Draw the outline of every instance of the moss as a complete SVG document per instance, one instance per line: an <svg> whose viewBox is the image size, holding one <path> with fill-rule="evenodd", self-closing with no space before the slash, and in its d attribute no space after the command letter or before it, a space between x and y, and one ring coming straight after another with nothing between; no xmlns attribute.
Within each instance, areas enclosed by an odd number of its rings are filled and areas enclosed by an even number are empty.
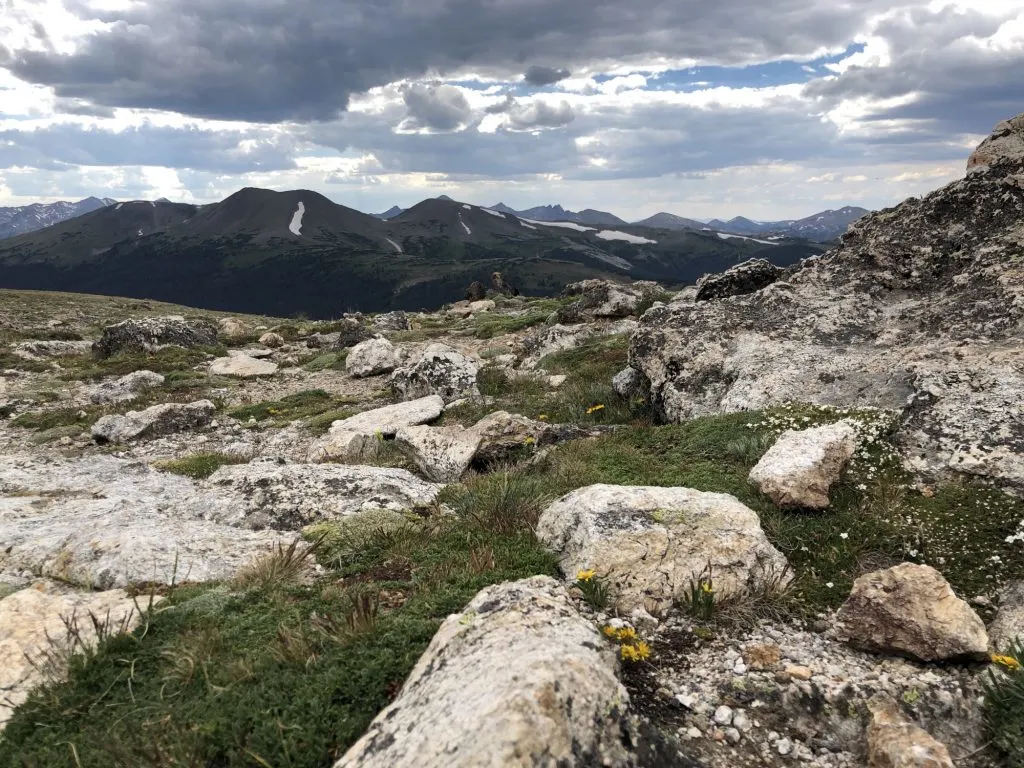
<svg viewBox="0 0 1024 768"><path fill-rule="evenodd" d="M222 466L243 463L246 459L221 453L198 453L171 460L157 462L154 466L161 470L197 479L206 479Z"/></svg>
<svg viewBox="0 0 1024 768"><path fill-rule="evenodd" d="M228 353L224 346L209 347L205 346L186 348L174 346L167 346L151 353L143 352L123 352L101 360L85 357L65 358L60 361L65 370L61 375L63 379L76 380L92 380L113 376L121 376L140 370L148 370L163 374L167 374L188 371L205 362L211 357L219 357Z"/></svg>
<svg viewBox="0 0 1024 768"><path fill-rule="evenodd" d="M60 427L76 427L80 429L87 429L104 414L104 409L91 406L86 407L69 407L50 410L25 413L14 418L11 422L14 426L41 431L45 431Z"/></svg>
<svg viewBox="0 0 1024 768"><path fill-rule="evenodd" d="M244 422L254 419L258 421L272 420L276 424L284 424L294 421L336 413L340 407L354 401L349 398L335 396L321 389L301 391L274 401L264 401L250 405L236 407L228 411L229 416Z"/></svg>
<svg viewBox="0 0 1024 768"><path fill-rule="evenodd" d="M345 365L349 350L346 349L341 351L324 353L317 356L305 363L301 366L307 371L314 372L325 370L345 370Z"/></svg>

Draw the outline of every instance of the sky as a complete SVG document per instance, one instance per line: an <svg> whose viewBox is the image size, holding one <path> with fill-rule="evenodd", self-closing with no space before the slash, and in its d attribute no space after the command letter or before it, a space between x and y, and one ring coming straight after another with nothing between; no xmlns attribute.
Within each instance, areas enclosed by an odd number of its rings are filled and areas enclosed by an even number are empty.
<svg viewBox="0 0 1024 768"><path fill-rule="evenodd" d="M90 196L212 203L245 186L316 190L343 204L371 213L443 194L469 203L518 207L558 203L570 209L597 208L633 221L663 211L694 218L788 219L850 204L880 209L962 177L969 152L1000 121L1024 111L1024 0L577 0L88 0L0 0L0 207Z"/></svg>

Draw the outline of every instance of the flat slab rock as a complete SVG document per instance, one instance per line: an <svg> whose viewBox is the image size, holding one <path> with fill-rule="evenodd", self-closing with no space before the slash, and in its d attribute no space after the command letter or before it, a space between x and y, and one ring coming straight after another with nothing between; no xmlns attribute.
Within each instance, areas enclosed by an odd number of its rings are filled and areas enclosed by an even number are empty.
<svg viewBox="0 0 1024 768"><path fill-rule="evenodd" d="M17 706L25 701L33 688L45 680L40 667L45 667L49 677L63 677L66 670L47 667L48 653L55 652L59 658L61 648L71 647L65 619L77 629L79 641L89 647L95 645L96 633L90 614L106 622L108 626L130 630L138 624L140 616L136 608L136 600L120 589L97 592L76 592L54 582L37 581L26 588L0 599L0 721L1 730ZM139 599L140 606L148 605L148 597Z"/></svg>
<svg viewBox="0 0 1024 768"><path fill-rule="evenodd" d="M295 534L241 530L204 519L220 507L241 503L204 490L187 478L156 471L144 463L100 455L81 459L41 458L28 455L1 455L0 460L0 572L39 574L96 590L146 583L197 582L229 578L242 566L279 544L290 544Z"/></svg>
<svg viewBox="0 0 1024 768"><path fill-rule="evenodd" d="M829 490L838 481L844 469L856 450L859 442L854 427L848 422L840 422L802 430L786 430L750 471L748 479L779 506L818 509L829 507Z"/></svg>
<svg viewBox="0 0 1024 768"><path fill-rule="evenodd" d="M216 410L215 404L208 400L200 400L189 404L173 403L165 403L152 406L141 411L130 411L123 415L114 414L102 417L91 427L91 434L96 443L123 443L143 437L156 437L206 426L210 423Z"/></svg>
<svg viewBox="0 0 1024 768"><path fill-rule="evenodd" d="M899 655L926 662L957 660L985 660L988 656L989 639L983 621L968 604L957 597L944 577L931 566L904 563L895 567L866 574L855 581L849 597L840 608L836 617L838 634L855 647L868 652Z"/></svg>
<svg viewBox="0 0 1024 768"><path fill-rule="evenodd" d="M407 510L431 504L442 486L424 481L404 469L367 466L324 464L293 464L270 460L259 460L246 464L220 467L207 481L208 486L219 494L235 499L240 503L222 506L214 518L220 522L252 529L298 530L310 523L341 518L373 510Z"/></svg>
<svg viewBox="0 0 1024 768"><path fill-rule="evenodd" d="M322 461L340 458L357 458L367 446L367 441L374 441L379 438L392 438L401 427L420 425L435 420L441 415L445 404L443 398L438 395L429 395L418 399L382 407L357 414L349 418L333 422L328 434L316 442L309 451L309 461Z"/></svg>
<svg viewBox="0 0 1024 768"><path fill-rule="evenodd" d="M265 360L257 359L245 354L235 354L213 360L210 365L209 372L214 375L229 376L240 378L248 378L273 375L278 369L278 364Z"/></svg>
<svg viewBox="0 0 1024 768"><path fill-rule="evenodd" d="M635 764L628 739L631 726L627 716L628 694L616 677L614 648L574 607L564 587L549 577L540 576L484 588L462 611L445 620L394 701L373 720L364 736L336 763L334 768L447 768L562 766L626 766Z"/></svg>
<svg viewBox="0 0 1024 768"><path fill-rule="evenodd" d="M721 598L777 585L781 587L789 576L787 559L767 541L756 513L730 495L679 488L624 486L597 484L573 491L552 504L541 514L536 536L558 556L562 571L572 581L579 570L594 569L607 585L618 609L627 613L641 607L656 615L666 613L676 601L682 598L710 563L714 591Z"/></svg>

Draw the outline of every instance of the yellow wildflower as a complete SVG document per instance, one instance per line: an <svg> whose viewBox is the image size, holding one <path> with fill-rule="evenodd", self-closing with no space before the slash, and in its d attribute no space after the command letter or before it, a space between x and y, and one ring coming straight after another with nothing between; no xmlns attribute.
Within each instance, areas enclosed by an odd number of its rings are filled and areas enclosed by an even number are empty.
<svg viewBox="0 0 1024 768"><path fill-rule="evenodd" d="M591 569L585 569L579 571L577 575L577 580L584 582L589 582L596 574L595 570Z"/></svg>
<svg viewBox="0 0 1024 768"><path fill-rule="evenodd" d="M709 594L713 593L713 589L711 583L704 580L701 584L701 589L704 593Z"/></svg>
<svg viewBox="0 0 1024 768"><path fill-rule="evenodd" d="M527 436L524 441L526 445L534 445L536 442L535 438L531 436Z"/></svg>
<svg viewBox="0 0 1024 768"><path fill-rule="evenodd" d="M620 655L622 660L635 662L640 660L636 648L632 645L622 645L620 648Z"/></svg>
<svg viewBox="0 0 1024 768"><path fill-rule="evenodd" d="M617 630L616 636L619 641L632 641L637 639L637 632L631 627L623 627Z"/></svg>
<svg viewBox="0 0 1024 768"><path fill-rule="evenodd" d="M1010 671L1016 671L1021 670L1022 666L1018 660L1011 656L1006 655L990 654L990 661L995 664L1001 666Z"/></svg>
<svg viewBox="0 0 1024 768"><path fill-rule="evenodd" d="M617 631L615 627L609 625L603 628L603 632L606 636L610 638L616 635Z"/></svg>
<svg viewBox="0 0 1024 768"><path fill-rule="evenodd" d="M547 421L550 417L546 414L541 414L536 418L541 421Z"/></svg>
<svg viewBox="0 0 1024 768"><path fill-rule="evenodd" d="M638 656L639 660L646 660L650 655L650 646L644 641L639 641L634 646L636 655Z"/></svg>
<svg viewBox="0 0 1024 768"><path fill-rule="evenodd" d="M604 409L605 405L601 404L597 404L592 406L587 409L586 414L589 415Z"/></svg>

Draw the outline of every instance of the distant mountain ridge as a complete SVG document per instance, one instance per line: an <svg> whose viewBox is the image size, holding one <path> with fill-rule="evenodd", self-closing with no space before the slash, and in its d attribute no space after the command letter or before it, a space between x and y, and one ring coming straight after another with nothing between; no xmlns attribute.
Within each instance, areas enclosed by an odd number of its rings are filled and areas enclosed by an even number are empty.
<svg viewBox="0 0 1024 768"><path fill-rule="evenodd" d="M42 229L0 241L0 287L88 292L172 301L193 306L276 315L304 312L317 317L335 317L348 310L421 309L461 298L467 285L499 271L525 294L555 294L567 283L590 277L661 280L670 283L692 282L705 273L720 271L749 258L767 258L783 266L823 250L806 240L747 240L709 232L534 220L441 197L428 199L386 220L338 204L311 190L276 191L246 187L217 203L206 205L144 201L117 203Z"/></svg>
<svg viewBox="0 0 1024 768"><path fill-rule="evenodd" d="M118 201L108 198L89 197L77 202L60 201L53 203L38 203L17 207L0 207L0 240L21 234L38 230L116 203Z"/></svg>
<svg viewBox="0 0 1024 768"><path fill-rule="evenodd" d="M743 217L736 217L725 222L715 219L708 221L704 226L711 229L728 233L752 236L776 235L803 238L820 242L825 242L836 239L844 233L852 223L871 212L867 209L854 206L846 206L836 210L829 209L798 220L766 221L756 221Z"/></svg>

